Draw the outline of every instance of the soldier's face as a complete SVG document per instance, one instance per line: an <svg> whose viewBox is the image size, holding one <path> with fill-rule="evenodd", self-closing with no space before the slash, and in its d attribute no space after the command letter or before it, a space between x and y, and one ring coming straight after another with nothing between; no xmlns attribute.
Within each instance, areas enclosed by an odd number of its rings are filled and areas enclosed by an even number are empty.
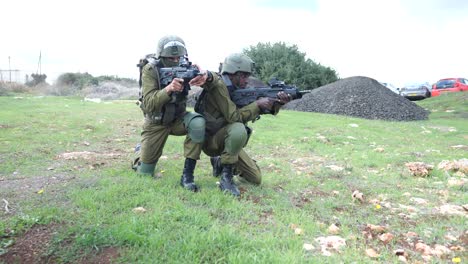
<svg viewBox="0 0 468 264"><path fill-rule="evenodd" d="M162 60L165 67L174 67L178 65L179 63L180 57L176 56L172 57L162 57Z"/></svg>
<svg viewBox="0 0 468 264"><path fill-rule="evenodd" d="M246 88L248 81L249 76L250 78L250 73L244 72L237 72L237 73L233 75L233 79L232 77L231 80L234 86L235 86L242 89Z"/></svg>

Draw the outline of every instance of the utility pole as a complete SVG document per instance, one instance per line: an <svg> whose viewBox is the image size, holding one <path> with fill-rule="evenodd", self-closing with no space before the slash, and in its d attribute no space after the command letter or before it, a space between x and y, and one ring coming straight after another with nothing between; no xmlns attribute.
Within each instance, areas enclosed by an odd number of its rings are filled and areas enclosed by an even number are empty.
<svg viewBox="0 0 468 264"><path fill-rule="evenodd" d="M11 69L10 56L8 56L9 64L9 83L11 83Z"/></svg>
<svg viewBox="0 0 468 264"><path fill-rule="evenodd" d="M9 74L9 83L12 83L12 72L16 72L14 73L17 74L21 71L18 69L11 69L11 58L12 57L8 56L8 70L1 70L0 68L0 81L3 82L4 80L7 81L6 72L10 73ZM5 72L5 78L2 77L4 77L3 75Z"/></svg>
<svg viewBox="0 0 468 264"><path fill-rule="evenodd" d="M41 74L41 52L40 50L38 65L38 70L37 68L36 74L42 75Z"/></svg>

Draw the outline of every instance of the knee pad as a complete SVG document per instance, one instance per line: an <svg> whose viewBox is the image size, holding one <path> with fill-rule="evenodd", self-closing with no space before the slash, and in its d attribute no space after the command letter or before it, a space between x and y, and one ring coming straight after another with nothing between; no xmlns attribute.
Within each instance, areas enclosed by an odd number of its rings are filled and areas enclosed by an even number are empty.
<svg viewBox="0 0 468 264"><path fill-rule="evenodd" d="M230 125L229 126L228 131L228 135L225 142L226 150L228 153L233 154L237 153L244 147L246 143L248 138L247 131L244 124L240 123L234 123Z"/></svg>
<svg viewBox="0 0 468 264"><path fill-rule="evenodd" d="M205 122L205 118L201 115L197 113L190 113L192 112L188 113L184 116L184 125L188 133L188 135L191 139L192 141L196 143L200 143L204 141L205 135L205 129L206 127Z"/></svg>

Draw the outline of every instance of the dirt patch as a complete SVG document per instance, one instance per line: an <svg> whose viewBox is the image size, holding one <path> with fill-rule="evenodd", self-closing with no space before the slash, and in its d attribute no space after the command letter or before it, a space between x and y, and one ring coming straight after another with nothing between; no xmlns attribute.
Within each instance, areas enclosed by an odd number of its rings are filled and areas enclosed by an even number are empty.
<svg viewBox="0 0 468 264"><path fill-rule="evenodd" d="M38 225L34 226L23 234L22 236L17 238L14 244L7 249L7 253L0 256L0 261L7 263L49 263L49 258L46 254L51 239L56 232L57 228L57 224L52 224L50 225Z"/></svg>
<svg viewBox="0 0 468 264"><path fill-rule="evenodd" d="M120 254L118 248L112 247L108 247L100 250L95 254L91 256L89 256L85 258L81 261L78 263L87 264L91 263L106 264L115 263L116 261L115 260L120 257Z"/></svg>
<svg viewBox="0 0 468 264"><path fill-rule="evenodd" d="M316 197L326 197L332 195L317 188L310 188L305 190L304 190L295 196L291 198L291 202L295 207L302 208L307 204L318 198Z"/></svg>
<svg viewBox="0 0 468 264"><path fill-rule="evenodd" d="M76 181L75 176L65 175L53 175L55 176L15 177L17 178L8 179L0 178L0 193L2 193L1 200L5 199L7 202L3 201L2 208L8 202L8 210L5 210L5 215L0 214L0 220L4 216L13 215L21 211L21 202L36 200L42 203L47 202L50 198L53 203L57 197L66 192L68 185Z"/></svg>
<svg viewBox="0 0 468 264"><path fill-rule="evenodd" d="M8 248L6 253L0 256L0 262L9 263L55 263L54 259L55 255L48 255L47 253L53 237L57 232L59 226L56 224L52 224L48 225L36 225L27 231L22 235L16 238L16 241ZM99 250L99 251L81 258L77 263L97 263L102 264L115 263L115 260L121 256L117 247L107 247Z"/></svg>

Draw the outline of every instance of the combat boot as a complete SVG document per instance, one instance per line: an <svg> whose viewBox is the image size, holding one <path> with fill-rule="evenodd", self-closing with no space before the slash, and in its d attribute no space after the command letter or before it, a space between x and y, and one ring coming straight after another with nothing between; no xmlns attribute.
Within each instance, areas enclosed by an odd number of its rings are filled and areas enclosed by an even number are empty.
<svg viewBox="0 0 468 264"><path fill-rule="evenodd" d="M196 160L188 158L186 158L185 161L183 172L182 177L181 175L180 185L186 189L195 192L199 191L197 186L194 182L194 171L196 164Z"/></svg>
<svg viewBox="0 0 468 264"><path fill-rule="evenodd" d="M223 167L221 165L221 160L220 156L216 156L214 157L210 157L210 161L212 166L213 171L212 173L214 177L219 177L221 175Z"/></svg>
<svg viewBox="0 0 468 264"><path fill-rule="evenodd" d="M137 166L136 168L136 172L141 175L146 175L154 177L154 172L156 167L156 163L148 164L140 161Z"/></svg>
<svg viewBox="0 0 468 264"><path fill-rule="evenodd" d="M225 164L222 169L220 185L220 189L224 192L228 192L237 197L240 197L240 192L233 180L233 165L231 164Z"/></svg>

